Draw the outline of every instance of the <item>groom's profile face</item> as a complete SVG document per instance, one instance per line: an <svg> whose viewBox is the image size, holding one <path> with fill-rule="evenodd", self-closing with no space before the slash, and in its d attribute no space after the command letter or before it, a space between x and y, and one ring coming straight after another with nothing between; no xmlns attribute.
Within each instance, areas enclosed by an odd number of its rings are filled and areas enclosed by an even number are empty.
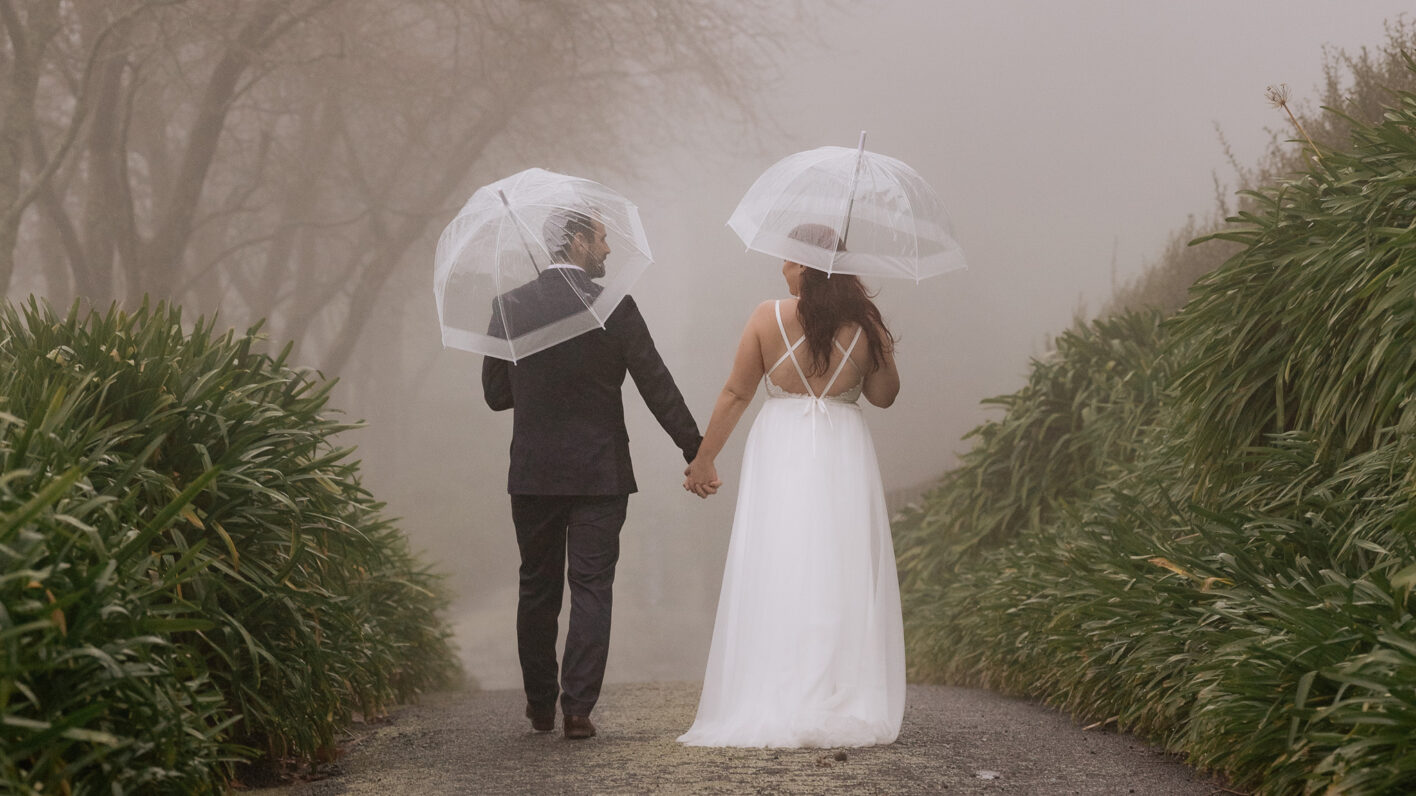
<svg viewBox="0 0 1416 796"><path fill-rule="evenodd" d="M597 221L591 221L592 229L588 232L580 232L576 233L577 252L580 256L582 261L576 264L581 266L591 278L599 278L606 274L605 261L611 250L607 242L606 231L604 224Z"/></svg>

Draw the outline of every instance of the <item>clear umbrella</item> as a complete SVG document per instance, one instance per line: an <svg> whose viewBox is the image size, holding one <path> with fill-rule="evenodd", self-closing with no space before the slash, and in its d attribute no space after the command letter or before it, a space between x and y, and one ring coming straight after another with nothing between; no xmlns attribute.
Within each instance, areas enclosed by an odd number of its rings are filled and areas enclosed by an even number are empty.
<svg viewBox="0 0 1416 796"><path fill-rule="evenodd" d="M435 257L434 291L444 345L513 361L600 327L653 260L636 207L618 193L598 183L533 167L478 189L440 235Z"/></svg>
<svg viewBox="0 0 1416 796"><path fill-rule="evenodd" d="M954 238L952 224L938 195L920 175L900 160L864 150L865 132L857 149L829 146L789 155L766 170L747 191L727 223L750 249L832 273L922 279L965 267L962 249Z"/></svg>

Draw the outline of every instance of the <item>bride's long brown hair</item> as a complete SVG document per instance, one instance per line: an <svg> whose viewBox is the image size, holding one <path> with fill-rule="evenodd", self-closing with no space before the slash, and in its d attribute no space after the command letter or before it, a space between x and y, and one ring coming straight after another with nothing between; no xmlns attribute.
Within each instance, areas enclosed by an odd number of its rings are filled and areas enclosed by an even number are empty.
<svg viewBox="0 0 1416 796"><path fill-rule="evenodd" d="M813 376L824 375L829 367L836 335L843 326L852 323L859 325L867 342L870 359L869 373L884 364L886 354L893 351L895 339L883 322L879 309L872 301L874 294L870 293L858 277L847 274L829 274L807 266L801 275L797 314L803 326L809 357L808 374ZM813 245L845 251L844 246L838 243L834 230L819 224L802 224L791 231L790 237Z"/></svg>

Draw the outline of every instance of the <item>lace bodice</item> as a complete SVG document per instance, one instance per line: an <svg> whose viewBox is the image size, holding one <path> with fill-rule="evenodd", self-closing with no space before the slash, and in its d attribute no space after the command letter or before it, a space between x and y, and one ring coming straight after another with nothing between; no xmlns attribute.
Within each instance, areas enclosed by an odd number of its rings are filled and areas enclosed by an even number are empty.
<svg viewBox="0 0 1416 796"><path fill-rule="evenodd" d="M792 392L773 383L769 373L764 378L764 387L767 394L770 398L786 398L813 399L817 396L802 393ZM845 391L836 395L828 396L821 399L829 402L856 403L861 395L862 383L858 383Z"/></svg>
<svg viewBox="0 0 1416 796"><path fill-rule="evenodd" d="M848 363L855 369L851 354L860 338L862 330L858 326L849 346L842 346L839 341L835 341L836 348L843 356L819 395L812 392L804 370L796 356L796 350L805 340L804 334L794 342L789 339L780 313L780 301L773 303L778 327L787 350L764 374L764 386L769 398L793 398L819 400L842 403L856 403L861 395L863 382L859 377L851 387L836 394L830 393ZM771 374L790 360L806 392L802 393L790 391L772 382Z"/></svg>

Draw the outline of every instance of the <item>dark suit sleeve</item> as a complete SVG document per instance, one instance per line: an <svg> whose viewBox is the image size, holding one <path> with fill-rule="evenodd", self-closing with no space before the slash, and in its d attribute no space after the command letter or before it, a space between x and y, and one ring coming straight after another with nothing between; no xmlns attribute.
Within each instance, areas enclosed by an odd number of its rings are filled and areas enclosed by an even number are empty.
<svg viewBox="0 0 1416 796"><path fill-rule="evenodd" d="M622 337L628 370L646 404L660 424L683 453L685 460L691 462L696 455L702 438L697 425L653 342L646 325L632 297L626 295L611 317L616 333Z"/></svg>
<svg viewBox="0 0 1416 796"><path fill-rule="evenodd" d="M488 406L495 411L500 411L513 408L513 396L510 386L509 369L511 365L507 361L488 356L483 358L482 373L482 384L485 400Z"/></svg>
<svg viewBox="0 0 1416 796"><path fill-rule="evenodd" d="M513 396L510 385L510 364L504 360L489 356L483 358L482 371L482 386L486 403L494 412L513 408ZM498 306L494 303L488 334L493 337L504 337L503 324Z"/></svg>

